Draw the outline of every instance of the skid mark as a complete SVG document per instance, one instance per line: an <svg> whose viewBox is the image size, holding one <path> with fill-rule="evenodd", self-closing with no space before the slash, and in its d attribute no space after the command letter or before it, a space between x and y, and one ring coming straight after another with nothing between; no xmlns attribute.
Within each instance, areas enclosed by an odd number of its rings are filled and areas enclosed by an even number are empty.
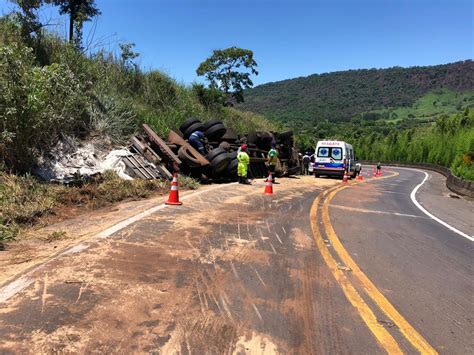
<svg viewBox="0 0 474 355"><path fill-rule="evenodd" d="M224 298L221 295L221 300L223 307L225 311L225 312L231 321L233 321L233 318L229 308Z"/></svg>
<svg viewBox="0 0 474 355"><path fill-rule="evenodd" d="M239 276L237 272L233 263L232 264L232 260L230 263L232 271L233 271L234 276L238 279L239 279Z"/></svg>
<svg viewBox="0 0 474 355"><path fill-rule="evenodd" d="M263 322L263 319L257 307L253 302L252 305L252 306L256 314L260 320L261 321Z"/></svg>
<svg viewBox="0 0 474 355"><path fill-rule="evenodd" d="M275 233L275 235L277 239L280 243L280 244L284 244L283 243L278 234L279 233Z"/></svg>
<svg viewBox="0 0 474 355"><path fill-rule="evenodd" d="M266 287L266 285L262 278L258 272L257 269L254 269L255 272L258 278L264 287Z"/></svg>
<svg viewBox="0 0 474 355"><path fill-rule="evenodd" d="M42 304L41 313L44 313L45 305L47 297L48 279L48 273L45 273L45 275L43 283L43 290L41 300L42 300Z"/></svg>
<svg viewBox="0 0 474 355"><path fill-rule="evenodd" d="M269 243L272 249L274 254L278 254L277 253L272 243L270 241Z"/></svg>
<svg viewBox="0 0 474 355"><path fill-rule="evenodd" d="M84 291L86 290L90 283L90 281L88 281L85 285L84 287L82 284L79 290L78 296L75 302L76 305L79 301Z"/></svg>

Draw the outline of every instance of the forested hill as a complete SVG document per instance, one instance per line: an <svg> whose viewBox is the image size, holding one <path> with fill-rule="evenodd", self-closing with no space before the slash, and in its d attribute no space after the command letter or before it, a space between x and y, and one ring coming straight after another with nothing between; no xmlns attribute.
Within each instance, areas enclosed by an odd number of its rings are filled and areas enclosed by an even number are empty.
<svg viewBox="0 0 474 355"><path fill-rule="evenodd" d="M332 121L341 121L348 120L359 114L372 111L405 106L411 106L420 98L430 92L442 88L454 93L474 91L474 62L469 60L442 65L404 68L398 67L384 69L352 70L314 75L260 85L245 92L245 102L241 107L247 110L264 114L268 117L295 127L310 123L313 124L327 120Z"/></svg>

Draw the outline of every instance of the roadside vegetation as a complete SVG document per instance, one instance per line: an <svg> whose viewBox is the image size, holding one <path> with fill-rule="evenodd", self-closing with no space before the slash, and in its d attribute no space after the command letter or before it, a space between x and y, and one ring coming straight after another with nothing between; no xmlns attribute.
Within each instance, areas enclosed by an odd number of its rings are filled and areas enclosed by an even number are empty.
<svg viewBox="0 0 474 355"><path fill-rule="evenodd" d="M414 120L397 122L381 120L371 121L356 119L347 123L322 123L312 130L302 131L298 137L298 143L301 149L314 149L315 142L319 139L340 139L353 143L358 158L365 160L373 160L407 162L416 162L436 164L450 168L455 175L468 180L474 180L474 109L467 108L462 111L451 115L441 115L433 121Z"/></svg>
<svg viewBox="0 0 474 355"><path fill-rule="evenodd" d="M66 216L65 210L92 210L105 207L120 201L144 199L159 194L165 194L169 191L170 183L164 180L124 180L118 177L114 171L108 171L79 186L67 186L42 182L30 175L17 175L0 172L0 250L3 243L16 238L26 228L36 225L42 225L42 221L59 220ZM181 176L179 181L181 189L196 189L199 185L198 181L185 176Z"/></svg>
<svg viewBox="0 0 474 355"><path fill-rule="evenodd" d="M126 199L146 198L153 193L168 193L167 181L123 181L110 172L79 187L68 187L41 182L30 174L37 164L37 158L47 152L64 135L86 140L91 136L99 136L118 145L125 144L131 135L139 130L143 123L147 123L160 135L167 135L170 129L177 127L191 115L204 120L217 117L239 132L274 129L278 126L257 114L240 111L225 104L225 96L218 88L196 84L184 86L158 70L143 71L136 63L139 53L135 53L133 43L122 43L118 54L100 50L91 54L83 51L80 30L82 24L73 19L75 34L66 41L44 30L34 15L43 2L35 0L28 2L18 2L24 7L17 12L0 18L0 243L15 238L23 227L34 225L45 216L57 215L62 206L97 208ZM182 176L183 188L195 188L198 182ZM60 5L68 1L52 1Z"/></svg>

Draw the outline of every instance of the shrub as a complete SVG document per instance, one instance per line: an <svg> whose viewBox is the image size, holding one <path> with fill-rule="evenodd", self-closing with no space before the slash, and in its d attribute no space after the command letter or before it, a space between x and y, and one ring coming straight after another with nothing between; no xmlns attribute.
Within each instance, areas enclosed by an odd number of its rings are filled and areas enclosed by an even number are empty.
<svg viewBox="0 0 474 355"><path fill-rule="evenodd" d="M67 66L58 64L41 67L33 66L33 57L30 49L17 43L6 46L0 46L0 108L0 122L2 131L0 135L0 154L8 166L16 170L25 171L32 167L37 151L41 149L46 149L52 144L59 133L77 133L85 129L88 119L86 108L87 99L83 93L84 89L81 83Z"/></svg>

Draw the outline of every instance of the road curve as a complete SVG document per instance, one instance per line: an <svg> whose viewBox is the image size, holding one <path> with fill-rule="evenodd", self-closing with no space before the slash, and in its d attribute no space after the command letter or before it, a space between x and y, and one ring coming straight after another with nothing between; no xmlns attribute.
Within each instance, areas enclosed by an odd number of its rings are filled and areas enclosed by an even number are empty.
<svg viewBox="0 0 474 355"><path fill-rule="evenodd" d="M474 235L472 224L474 213L472 202L453 197L444 187L443 180L435 173L411 169L389 168L385 177L392 172L399 174L390 178L373 179L369 182L352 186L337 193L331 200L329 206L330 221L344 248L358 266L409 324L439 353L464 354L473 352L473 329L472 318L474 314L473 299L474 294L472 241L451 229L457 230L468 236ZM410 197L417 186L428 176L429 188L421 184L415 198L429 213L453 228L448 228L419 209ZM413 343L407 342L404 350L411 351ZM407 341L400 337L400 343Z"/></svg>
<svg viewBox="0 0 474 355"><path fill-rule="evenodd" d="M347 186L337 180L308 177L281 180L272 197L263 195L264 184L261 180L251 186L231 185L190 196L182 207L156 207L102 233L95 239L82 243L7 285L0 285L0 311L0 353L104 352L109 353L157 352L162 353L261 353L333 354L346 353L367 354L400 353L472 353L472 251L470 241L449 230L420 211L410 199L411 190L424 179L424 172L390 168L382 178L369 178L363 183L353 181ZM438 217L444 217L443 211L450 211L445 221L472 236L471 224L464 219L472 210L472 202L451 198L436 182L437 176L431 178L418 191L417 198L424 207Z"/></svg>

